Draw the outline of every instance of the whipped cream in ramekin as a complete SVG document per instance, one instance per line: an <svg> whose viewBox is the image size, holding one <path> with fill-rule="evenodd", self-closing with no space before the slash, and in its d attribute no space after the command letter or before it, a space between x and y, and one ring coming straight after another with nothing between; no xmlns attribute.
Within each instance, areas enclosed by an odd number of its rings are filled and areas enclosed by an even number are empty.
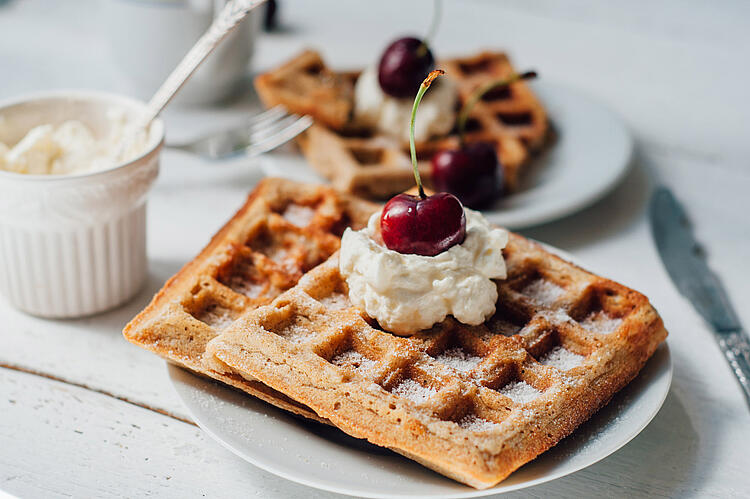
<svg viewBox="0 0 750 499"><path fill-rule="evenodd" d="M138 157L145 151L148 141L148 133L144 130L134 134L127 128L128 124L125 113L117 109L110 109L106 116L109 127L108 133L101 137L96 137L89 127L77 120L68 120L56 126L49 124L42 124L33 128L17 143L11 147L0 141L0 169L16 173L38 175L62 175L105 170L130 161Z"/></svg>
<svg viewBox="0 0 750 499"><path fill-rule="evenodd" d="M380 133L405 142L409 142L409 127L414 98L395 98L384 93L379 84L377 66L368 66L358 78L355 88L354 121L361 126L372 129ZM454 126L456 118L455 105L458 95L456 82L446 75L431 86L430 91L424 97L418 111L418 118L415 124L415 141L420 142L426 141L434 136L443 136L448 134Z"/></svg>
<svg viewBox="0 0 750 499"><path fill-rule="evenodd" d="M476 211L466 209L466 236L464 241L435 256L427 256L397 253L374 240L380 220L380 212L373 214L366 228L356 232L348 228L343 235L340 253L339 268L349 287L349 297L352 303L377 321L385 329L396 334L407 335L432 326L451 315L464 324L473 325L481 324L494 313L498 294L494 279L505 279L506 269L502 251L508 241L508 231L493 227Z"/></svg>
<svg viewBox="0 0 750 499"><path fill-rule="evenodd" d="M164 124L158 117L147 129L139 150L131 160L102 166L103 170L80 169L94 164L71 159L70 169L60 165L65 174L50 174L46 153L39 162L29 157L29 165L41 167L33 173L20 173L0 169L0 292L10 304L28 313L49 318L70 318L91 315L122 304L141 290L147 276L146 198L159 172L159 158L164 136ZM121 125L130 128L147 110L145 104L122 96L91 91L60 91L40 93L0 102L0 142L17 146L35 125L46 124L61 135L60 140L72 149L72 142L83 146L90 143L77 134L89 135L76 125L60 126L73 120L86 126L97 143L112 133L133 137L113 129ZM116 142L113 135L107 154L127 148ZM29 138L28 151L39 147L40 136ZM81 154L90 158L91 150L82 149Z"/></svg>

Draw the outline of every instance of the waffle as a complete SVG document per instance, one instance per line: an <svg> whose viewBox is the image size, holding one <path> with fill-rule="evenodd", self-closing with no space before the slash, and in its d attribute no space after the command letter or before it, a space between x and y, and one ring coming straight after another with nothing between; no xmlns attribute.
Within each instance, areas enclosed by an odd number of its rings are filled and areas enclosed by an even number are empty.
<svg viewBox="0 0 750 499"><path fill-rule="evenodd" d="M282 105L294 113L310 115L318 122L336 129L341 129L348 123L353 105L353 84L352 80L327 68L319 54L311 50L307 50L271 72L259 75L256 79L255 86L262 101L268 107Z"/></svg>
<svg viewBox="0 0 750 499"><path fill-rule="evenodd" d="M267 303L297 282L302 274L325 260L338 249L342 232L346 226L361 227L376 207L370 203L340 194L329 188L306 185L278 179L265 179L258 186L235 216L216 234L205 249L166 283L145 309L125 327L124 336L133 343L154 352L172 362L240 389L285 410L317 420L323 420L314 411L255 380L214 369L204 356L206 344L230 324L234 318Z"/></svg>
<svg viewBox="0 0 750 499"><path fill-rule="evenodd" d="M377 323L349 304L345 282L339 274L337 254L302 278L298 285L278 297L273 303L245 315L208 344L208 354L239 376L257 379L308 406L350 435L390 448L460 482L479 488L491 487L565 437L601 407L637 374L667 334L659 316L642 294L574 266L514 233L505 251L509 278L498 283L497 313L484 324L468 327L450 319L407 339L382 331Z"/></svg>
<svg viewBox="0 0 750 499"><path fill-rule="evenodd" d="M353 90L358 72L335 72L327 68L318 54L308 50L282 66L258 77L255 86L261 99L266 106L283 105L292 112L311 115L318 121L297 139L308 162L338 189L366 197L382 199L403 191L414 183L407 143L355 129L350 119L353 106ZM466 140L470 142L480 140L494 144L503 169L504 188L510 192L518 189L521 176L531 154L542 147L548 134L549 126L544 108L524 81L517 81L508 87L490 92L474 106L467 124ZM483 52L471 57L438 61L437 65L457 82L459 108L477 88L485 83L509 76L514 70L505 53ZM450 135L417 144L420 173L429 186L430 180L429 158L441 148L458 148L458 137L455 129Z"/></svg>

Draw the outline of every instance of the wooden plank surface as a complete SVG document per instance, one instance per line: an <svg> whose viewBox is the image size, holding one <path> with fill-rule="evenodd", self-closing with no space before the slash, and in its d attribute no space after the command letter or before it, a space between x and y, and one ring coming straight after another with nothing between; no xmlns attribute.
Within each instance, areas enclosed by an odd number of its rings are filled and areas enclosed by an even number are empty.
<svg viewBox="0 0 750 499"><path fill-rule="evenodd" d="M303 486L289 483L239 460L206 437L197 427L92 391L28 374L0 368L0 440L2 444L0 455L0 488L23 497L143 497L147 496L204 497L320 498L325 496Z"/></svg>
<svg viewBox="0 0 750 499"><path fill-rule="evenodd" d="M92 391L28 374L0 368L0 443L0 489L25 497L142 497L154 495L173 497L216 497L313 498L337 496L292 483L265 472L241 460L222 448L194 426ZM699 433L687 413L689 409L679 394L673 392L652 424L630 444L603 461L578 473L507 497L589 497L595 495L641 497L686 497L699 491L702 497L741 497L746 489L738 488L732 478L743 472L744 451L728 438L712 443L713 453L735 453L733 464L708 475L699 468L702 450Z"/></svg>
<svg viewBox="0 0 750 499"><path fill-rule="evenodd" d="M718 8L695 0L652 3L642 0L617 5L586 0L573 2L511 0L500 5L495 2L447 2L443 25L433 45L439 54L460 54L482 47L507 47L521 66L534 65L545 78L578 87L622 112L638 139L634 170L612 195L577 215L524 233L568 251L591 267L646 293L666 320L675 368L674 386L656 420L630 444L596 465L565 478L520 492L516 497L747 497L750 487L746 451L750 443L749 413L736 384L703 322L673 288L654 251L645 214L648 190L657 182L667 182L687 205L698 235L708 248L711 264L722 277L745 324L750 324L750 269L746 264L750 232L748 217L750 108L745 88L749 70L745 62L750 39L748 3L727 1ZM24 497L138 497L152 495L175 497L332 497L260 471L224 450L192 425L170 385L161 360L124 342L119 331L168 277L195 254L241 203L260 175L256 163L240 159L219 165L165 150L162 172L149 201L149 282L139 296L118 310L81 320L51 321L25 316L0 299L0 392L0 489ZM0 8L0 99L39 89L82 87L130 92L92 19L98 3L27 0ZM311 44L322 49L327 59L340 66L360 66L374 60L386 39L423 29L430 2L374 3L286 0L281 6L289 31L263 38L256 56L256 67L267 67ZM179 138L241 122L255 103L250 98L224 105L199 109L169 109L166 115L169 138Z"/></svg>

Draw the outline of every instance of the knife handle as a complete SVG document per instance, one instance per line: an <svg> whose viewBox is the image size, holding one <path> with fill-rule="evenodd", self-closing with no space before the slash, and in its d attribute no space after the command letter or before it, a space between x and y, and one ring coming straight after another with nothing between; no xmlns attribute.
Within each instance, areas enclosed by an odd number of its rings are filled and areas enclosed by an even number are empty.
<svg viewBox="0 0 750 499"><path fill-rule="evenodd" d="M741 330L722 334L718 341L720 347L730 365L744 392L747 401L750 406L750 342L746 333Z"/></svg>

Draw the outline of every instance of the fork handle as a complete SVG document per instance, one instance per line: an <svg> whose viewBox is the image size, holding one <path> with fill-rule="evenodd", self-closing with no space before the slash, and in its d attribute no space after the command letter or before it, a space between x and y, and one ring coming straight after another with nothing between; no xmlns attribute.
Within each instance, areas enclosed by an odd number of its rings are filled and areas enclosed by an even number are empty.
<svg viewBox="0 0 750 499"><path fill-rule="evenodd" d="M265 2L267 0L230 0L215 18L209 28L201 37L180 62L149 101L141 126L145 129L154 120L205 59L218 45L247 15L251 10Z"/></svg>
<svg viewBox="0 0 750 499"><path fill-rule="evenodd" d="M734 332L723 333L718 339L718 343L742 389L749 406L750 404L750 342L746 333L742 330L732 331Z"/></svg>

